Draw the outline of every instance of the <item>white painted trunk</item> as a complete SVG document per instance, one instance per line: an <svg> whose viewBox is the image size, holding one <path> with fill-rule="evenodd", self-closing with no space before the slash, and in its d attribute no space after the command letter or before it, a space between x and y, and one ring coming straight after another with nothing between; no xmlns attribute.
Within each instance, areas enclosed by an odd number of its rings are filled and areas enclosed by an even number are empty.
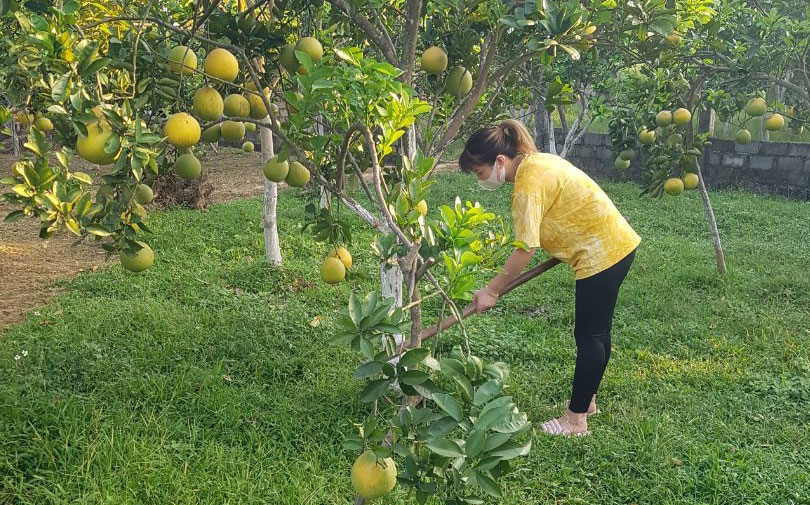
<svg viewBox="0 0 810 505"><path fill-rule="evenodd" d="M548 122L549 154L557 154L555 134L554 126L553 113L547 113Z"/></svg>
<svg viewBox="0 0 810 505"><path fill-rule="evenodd" d="M264 186L263 223L266 260L268 264L276 266L281 265L282 261L277 224L277 204L278 188L277 183L272 182L263 176ZM261 158L263 166L268 160L274 156L274 150L272 133L269 128L260 127Z"/></svg>

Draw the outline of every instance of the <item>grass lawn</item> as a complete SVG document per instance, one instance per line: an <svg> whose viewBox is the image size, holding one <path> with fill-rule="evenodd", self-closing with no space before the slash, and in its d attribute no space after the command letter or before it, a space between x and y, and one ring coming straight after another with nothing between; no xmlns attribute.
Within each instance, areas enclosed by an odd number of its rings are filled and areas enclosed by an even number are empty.
<svg viewBox="0 0 810 505"><path fill-rule="evenodd" d="M352 290L361 294L377 288L375 259L367 249L372 236L358 225L353 251L360 275L334 288L318 281L318 267L325 250L300 230L304 202L293 190L281 193L279 211L285 267L274 270L264 265L259 199L218 205L204 213L180 210L153 214L150 223L157 232L150 240L158 256L152 269L141 275L125 274L119 266L69 281L65 294L0 334L0 504L245 504L310 505L350 503L349 466L356 455L341 450L341 442L367 410L358 398L362 383L350 375L360 355L328 344L336 313ZM602 414L591 419L592 437L573 440L536 436L531 455L506 480L504 504L806 504L810 502L810 283L810 204L733 192L713 194L729 266L728 275L719 278L698 193L658 201L639 197L636 185L606 184L605 188L644 239L622 293L614 324L614 354L599 398ZM476 353L511 364L510 392L536 425L559 412L567 400L573 369L573 277L568 267L558 267L506 298L490 313L469 319L468 327ZM508 218L508 191L480 193L471 178L443 174L429 202L432 212L458 194L479 199ZM378 503L411 503L401 490ZM460 335L450 331L443 339L447 346Z"/></svg>

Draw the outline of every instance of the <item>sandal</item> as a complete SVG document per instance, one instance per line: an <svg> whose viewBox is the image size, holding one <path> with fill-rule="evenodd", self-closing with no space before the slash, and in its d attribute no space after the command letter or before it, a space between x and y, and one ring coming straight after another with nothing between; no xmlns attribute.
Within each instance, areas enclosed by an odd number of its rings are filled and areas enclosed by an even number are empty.
<svg viewBox="0 0 810 505"><path fill-rule="evenodd" d="M588 436L592 433L588 430L581 432L576 432L568 431L560 424L559 420L555 418L542 424L541 427L546 434L557 436L574 437Z"/></svg>

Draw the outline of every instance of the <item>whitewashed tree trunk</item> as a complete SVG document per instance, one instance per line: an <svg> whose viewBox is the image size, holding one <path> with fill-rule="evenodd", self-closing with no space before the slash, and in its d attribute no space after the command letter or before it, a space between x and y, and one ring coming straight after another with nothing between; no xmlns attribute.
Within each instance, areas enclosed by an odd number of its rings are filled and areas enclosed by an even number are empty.
<svg viewBox="0 0 810 505"><path fill-rule="evenodd" d="M17 122L14 120L12 120L11 125L12 136L12 140L14 152L15 159L20 158L20 144L19 140Z"/></svg>
<svg viewBox="0 0 810 505"><path fill-rule="evenodd" d="M557 154L553 115L552 113L547 113L548 123L548 137L549 141L548 152L551 154Z"/></svg>
<svg viewBox="0 0 810 505"><path fill-rule="evenodd" d="M281 265L282 261L277 224L277 206L278 188L277 183L269 181L266 177L263 177L264 187L263 222L266 262L271 265L276 266ZM260 137L262 167L271 158L274 156L274 149L272 133L269 128L259 127Z"/></svg>

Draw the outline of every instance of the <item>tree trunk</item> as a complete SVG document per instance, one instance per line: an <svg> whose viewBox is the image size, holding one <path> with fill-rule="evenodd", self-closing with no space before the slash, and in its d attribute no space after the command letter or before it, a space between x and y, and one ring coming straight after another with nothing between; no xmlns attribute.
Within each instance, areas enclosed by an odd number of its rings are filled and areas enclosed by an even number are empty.
<svg viewBox="0 0 810 505"><path fill-rule="evenodd" d="M769 131L765 129L764 120L765 122L765 117L764 115L760 117L760 136L762 141L769 141Z"/></svg>
<svg viewBox="0 0 810 505"><path fill-rule="evenodd" d="M558 105L557 109L560 119L562 131L563 139L567 136L569 130L567 120L565 113L564 106L562 105Z"/></svg>
<svg viewBox="0 0 810 505"><path fill-rule="evenodd" d="M546 113L548 124L548 152L551 154L557 154L557 150L554 127L553 113Z"/></svg>
<svg viewBox="0 0 810 505"><path fill-rule="evenodd" d="M18 129L16 120L12 120L11 124L12 138L13 147L15 159L19 159L20 155L20 141L18 133Z"/></svg>
<svg viewBox="0 0 810 505"><path fill-rule="evenodd" d="M548 151L547 145L548 137L548 122L544 105L544 100L537 98L535 105L535 144L540 151Z"/></svg>
<svg viewBox="0 0 810 505"><path fill-rule="evenodd" d="M723 276L726 272L726 265L721 241L714 213L704 181L700 165L698 164L699 187L711 233L716 256L718 271Z"/></svg>
<svg viewBox="0 0 810 505"><path fill-rule="evenodd" d="M714 110L709 107L705 108L701 110L698 121L698 133L704 133L708 132L710 136L714 136L715 132L715 114Z"/></svg>
<svg viewBox="0 0 810 505"><path fill-rule="evenodd" d="M271 265L277 266L282 264L282 260L277 225L277 204L278 188L277 183L269 181L266 177L263 177L264 187L264 197L262 219L263 217L263 224L266 262ZM274 156L274 147L272 133L269 128L260 127L261 158L263 167L268 160Z"/></svg>

